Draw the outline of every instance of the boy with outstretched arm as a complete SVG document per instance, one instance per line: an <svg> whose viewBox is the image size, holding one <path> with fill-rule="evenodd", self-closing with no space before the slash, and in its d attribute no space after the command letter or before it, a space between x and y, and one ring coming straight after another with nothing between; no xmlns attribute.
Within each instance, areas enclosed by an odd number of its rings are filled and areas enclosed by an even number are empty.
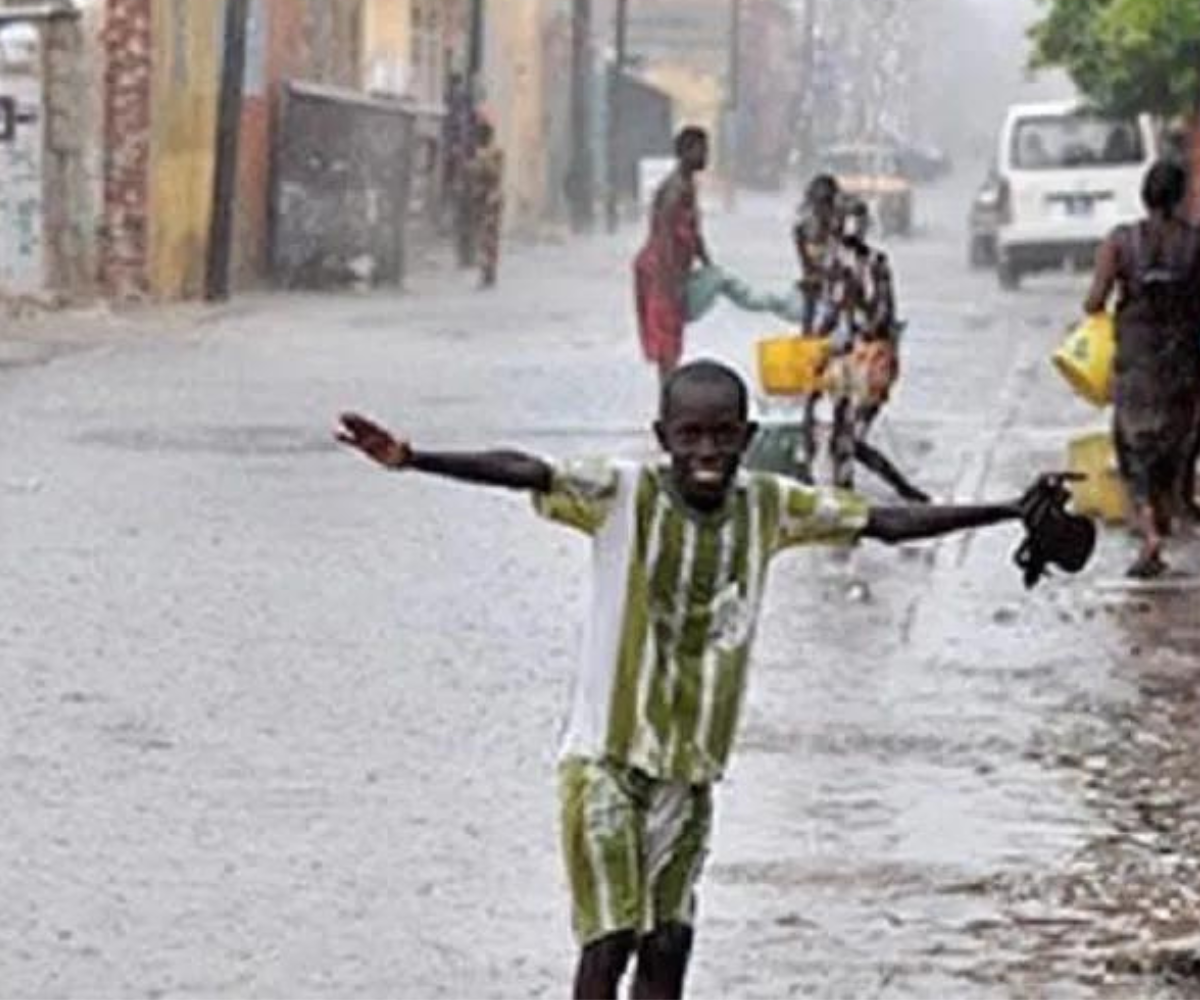
<svg viewBox="0 0 1200 1000"><path fill-rule="evenodd" d="M747 665L770 561L786 548L811 544L851 544L863 537L894 544L1022 518L1035 503L1039 486L1014 503L989 506L872 507L853 493L815 489L784 477L741 470L742 457L756 429L749 418L747 388L735 372L709 360L678 368L664 383L655 433L668 458L666 462L604 461L552 464L520 452L438 453L419 450L358 414L344 414L337 438L387 468L431 473L469 482L529 491L539 514L588 534L594 543L592 602L560 764L562 843L573 902L573 922L581 947L574 987L576 997L614 997L631 958L636 957L633 997L681 997L693 940L695 889L710 836L713 785L723 774L736 731L745 687Z"/></svg>

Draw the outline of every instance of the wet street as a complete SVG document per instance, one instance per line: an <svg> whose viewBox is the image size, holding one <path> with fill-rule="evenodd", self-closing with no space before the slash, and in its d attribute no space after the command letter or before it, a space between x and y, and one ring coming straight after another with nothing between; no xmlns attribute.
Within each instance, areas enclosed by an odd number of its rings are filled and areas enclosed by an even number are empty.
<svg viewBox="0 0 1200 1000"><path fill-rule="evenodd" d="M403 294L244 297L225 309L96 321L44 318L0 344L0 655L6 686L0 705L0 994L18 996L558 996L575 959L556 841L555 745L584 611L587 544L535 518L524 499L376 471L330 442L333 417L352 406L406 430L424 447L506 444L552 455L646 452L656 384L635 348L628 267L640 228L617 236L513 250L496 293L475 293L472 275L425 273ZM798 552L776 564L739 745L718 799L716 838L703 886L692 992L702 996L1180 997L1200 993L1200 875L1200 628L1195 624L1200 542L1176 542L1173 577L1152 587L1123 581L1133 542L1110 528L1088 572L1025 592L1011 558L1021 531L1006 527L929 546ZM1010 498L1038 473L1063 467L1069 438L1104 425L1105 416L1072 398L1047 361L1083 298L1082 276L1050 275L1013 294L965 266L969 177L918 194L919 234L891 247L907 320L903 380L874 440L918 482L942 499ZM716 260L758 284L783 286L793 275L789 200L747 195L708 226ZM779 324L724 307L690 332L690 353L718 355L752 374L753 343ZM879 500L888 495L863 472L862 487Z"/></svg>

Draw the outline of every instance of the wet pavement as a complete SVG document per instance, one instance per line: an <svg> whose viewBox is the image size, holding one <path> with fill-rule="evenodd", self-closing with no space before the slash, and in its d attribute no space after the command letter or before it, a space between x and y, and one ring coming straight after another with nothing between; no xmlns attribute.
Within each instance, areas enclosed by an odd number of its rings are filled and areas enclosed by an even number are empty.
<svg viewBox="0 0 1200 1000"><path fill-rule="evenodd" d="M331 445L332 416L350 405L406 428L424 445L511 444L554 455L645 451L655 382L639 362L627 302L631 231L615 238L514 252L499 292L481 296L458 274L420 276L406 295L250 297L156 333L147 318L104 323L91 350L19 348L39 361L0 369L0 659L6 670L0 745L0 994L50 996L537 996L562 994L574 957L556 848L553 754L583 610L586 544L533 518L524 500L376 472ZM1109 530L1088 573L1025 593L1010 558L1020 531L1008 527L924 547L795 553L775 569L740 744L719 801L692 984L698 996L1194 996L1200 845L1196 542L1184 539L1167 585L1133 588L1120 579L1132 543ZM1014 296L965 267L966 185L924 192L922 233L892 248L909 325L902 383L875 441L932 493L961 500L1012 496L1038 472L1062 466L1067 439L1104 419L1069 397L1046 361L1083 294L1080 276L1047 276ZM786 202L748 196L709 227L719 261L759 283L790 276ZM777 324L722 309L691 333L693 352L717 354L751 373L753 341Z"/></svg>

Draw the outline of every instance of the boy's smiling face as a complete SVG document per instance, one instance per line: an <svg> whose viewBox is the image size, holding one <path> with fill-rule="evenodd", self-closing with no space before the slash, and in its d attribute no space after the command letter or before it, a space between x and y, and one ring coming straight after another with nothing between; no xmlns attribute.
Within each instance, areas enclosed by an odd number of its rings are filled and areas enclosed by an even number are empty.
<svg viewBox="0 0 1200 1000"><path fill-rule="evenodd" d="M675 486L683 500L690 506L701 511L714 511L724 503L755 430L755 425L748 420L745 394L733 372L718 378L706 372L704 377L688 377L687 370L680 370L664 391L660 418L654 426L658 440L670 457Z"/></svg>

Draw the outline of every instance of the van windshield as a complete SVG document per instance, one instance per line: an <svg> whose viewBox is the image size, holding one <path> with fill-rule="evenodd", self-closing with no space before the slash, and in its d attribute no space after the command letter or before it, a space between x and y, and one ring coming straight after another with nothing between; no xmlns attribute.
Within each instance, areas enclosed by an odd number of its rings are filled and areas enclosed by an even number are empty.
<svg viewBox="0 0 1200 1000"><path fill-rule="evenodd" d="M1128 166L1143 163L1145 153L1140 130L1134 120L1118 120L1086 115L1070 115L1021 119L1013 133L1011 154L1013 167L1026 170L1074 168L1084 166Z"/></svg>

